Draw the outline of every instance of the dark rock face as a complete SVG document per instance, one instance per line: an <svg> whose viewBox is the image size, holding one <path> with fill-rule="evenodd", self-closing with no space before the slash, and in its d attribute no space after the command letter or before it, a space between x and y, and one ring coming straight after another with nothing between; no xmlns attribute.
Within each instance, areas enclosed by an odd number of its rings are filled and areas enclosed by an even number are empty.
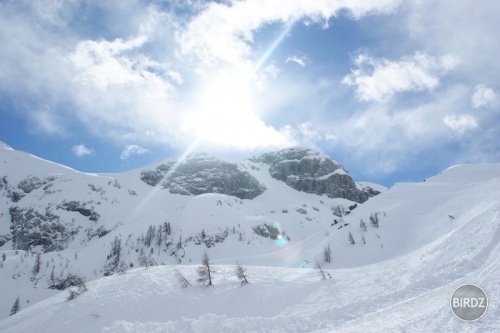
<svg viewBox="0 0 500 333"><path fill-rule="evenodd" d="M257 179L247 172L239 169L238 165L220 160L202 154L188 157L188 159L178 164L174 161L160 165L153 170L146 170L141 173L141 179L147 184L153 186L158 185L172 193L186 195L197 195L207 193L217 193L229 195L237 197L241 199L252 199L261 194L266 190L265 186L257 181Z"/></svg>
<svg viewBox="0 0 500 333"><path fill-rule="evenodd" d="M13 249L27 250L31 247L38 246L42 246L43 253L65 249L69 243L78 232L78 228L75 228L61 220L60 217L52 213L48 208L45 213L41 213L32 208L26 208L12 207L8 210L11 216L11 224L10 228L12 232Z"/></svg>
<svg viewBox="0 0 500 333"><path fill-rule="evenodd" d="M268 153L262 155L256 160L270 165L269 172L273 178L283 181L291 187L299 191L321 195L325 194L331 198L343 198L362 203L370 197L380 193L370 188L363 190L358 189L355 183L342 166L325 155L311 149L300 147L282 149L281 151Z"/></svg>

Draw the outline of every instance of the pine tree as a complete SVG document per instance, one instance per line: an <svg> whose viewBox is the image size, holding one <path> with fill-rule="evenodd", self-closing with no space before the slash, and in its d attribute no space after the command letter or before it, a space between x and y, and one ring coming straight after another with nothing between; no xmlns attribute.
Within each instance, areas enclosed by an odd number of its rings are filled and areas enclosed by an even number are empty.
<svg viewBox="0 0 500 333"><path fill-rule="evenodd" d="M150 261L148 257L145 255L143 254L139 257L139 261L140 265L145 266L147 270L150 265Z"/></svg>
<svg viewBox="0 0 500 333"><path fill-rule="evenodd" d="M121 242L121 238L119 238L116 236L113 242L111 253L111 257L114 257L115 263L117 267L119 262L120 262L122 249Z"/></svg>
<svg viewBox="0 0 500 333"><path fill-rule="evenodd" d="M32 270L32 275L31 280L33 281L40 271L42 262L41 259L41 254L37 254L35 261L35 263Z"/></svg>
<svg viewBox="0 0 500 333"><path fill-rule="evenodd" d="M199 278L198 277L198 282L201 283L206 283L208 287L212 285L212 273L213 273L211 265L210 260L206 252L205 252L202 257L202 266L199 266L197 270Z"/></svg>
<svg viewBox="0 0 500 333"><path fill-rule="evenodd" d="M323 257L324 261L329 263L330 261L331 263L331 250L329 245L325 246L323 253Z"/></svg>
<svg viewBox="0 0 500 333"><path fill-rule="evenodd" d="M365 244L366 244L366 241L364 235L362 237L362 243Z"/></svg>
<svg viewBox="0 0 500 333"><path fill-rule="evenodd" d="M354 239L351 233L349 231L349 241L353 246L355 243Z"/></svg>
<svg viewBox="0 0 500 333"><path fill-rule="evenodd" d="M156 245L160 247L161 247L163 238L162 226L160 224L158 227L158 230L156 238Z"/></svg>
<svg viewBox="0 0 500 333"><path fill-rule="evenodd" d="M2 261L6 261L6 255L4 252L2 255Z"/></svg>
<svg viewBox="0 0 500 333"><path fill-rule="evenodd" d="M10 316L11 316L15 314L20 311L20 303L19 296L18 296L12 308L11 307Z"/></svg>
<svg viewBox="0 0 500 333"><path fill-rule="evenodd" d="M371 213L370 218L371 225L376 228L380 227L379 226L379 222L378 213Z"/></svg>
<svg viewBox="0 0 500 333"><path fill-rule="evenodd" d="M171 227L170 222L165 222L164 225L164 230L167 236L171 235Z"/></svg>
<svg viewBox="0 0 500 333"><path fill-rule="evenodd" d="M244 285L249 283L249 281L247 280L246 271L246 270L237 260L236 265L237 263L236 272L237 276L241 283L241 285Z"/></svg>
<svg viewBox="0 0 500 333"><path fill-rule="evenodd" d="M54 285L55 283L55 272L53 267L49 280L49 287Z"/></svg>
<svg viewBox="0 0 500 333"><path fill-rule="evenodd" d="M117 235L111 244L110 253L107 258L107 262L105 266L105 270L104 275L106 276L111 275L116 271L120 272L126 269L126 265L121 261L122 248L121 243L121 239Z"/></svg>
<svg viewBox="0 0 500 333"><path fill-rule="evenodd" d="M360 221L360 227L363 231L367 231L367 227L366 224L362 218Z"/></svg>
<svg viewBox="0 0 500 333"><path fill-rule="evenodd" d="M154 238L155 232L154 227L150 225L147 232L144 243L147 247L150 247L151 245L151 243Z"/></svg>

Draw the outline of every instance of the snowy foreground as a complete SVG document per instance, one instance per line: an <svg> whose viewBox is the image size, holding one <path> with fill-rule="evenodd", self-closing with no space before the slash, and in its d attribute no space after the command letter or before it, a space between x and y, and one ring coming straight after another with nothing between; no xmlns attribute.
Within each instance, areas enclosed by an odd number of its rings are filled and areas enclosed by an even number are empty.
<svg viewBox="0 0 500 333"><path fill-rule="evenodd" d="M334 227L300 242L290 242L290 246L297 247L292 260L276 251L275 265L258 266L259 257L243 257L239 260L246 268L250 284L242 286L234 273L233 256L228 252L229 259L217 258L214 262L214 286L208 287L196 284L196 260L191 265L142 267L88 282L88 290L72 301L67 301L68 291L61 292L0 321L0 332L288 332L500 332L500 227L500 165L456 166L420 184L398 184L385 193L371 199L345 218L356 241L355 245L348 244L344 234L333 232ZM489 307L484 316L476 322L463 322L454 316L449 307L450 296L457 287L468 282L482 287L489 299ZM325 244L332 244L332 263L324 265L332 278L323 280L312 263L315 258L321 260ZM377 232L370 229L364 234L359 227L359 219L374 211L384 212ZM175 274L177 268L193 285L185 289L181 288ZM366 236L366 244L359 244L362 235ZM297 265L297 257L305 264ZM372 239L381 239L379 244Z"/></svg>

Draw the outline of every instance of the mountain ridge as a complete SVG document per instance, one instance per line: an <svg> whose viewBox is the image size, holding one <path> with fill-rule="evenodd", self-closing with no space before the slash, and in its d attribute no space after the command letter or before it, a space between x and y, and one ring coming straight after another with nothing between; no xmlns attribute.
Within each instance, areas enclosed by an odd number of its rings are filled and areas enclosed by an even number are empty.
<svg viewBox="0 0 500 333"><path fill-rule="evenodd" d="M263 295L254 289L258 297L283 297L271 290L283 290L276 277L280 275L291 289L300 286L311 297L320 297L316 292L314 262L318 260L343 288L352 284L358 274L366 275L357 286L364 291L372 273L382 285L389 284L382 277L389 276L403 286L402 292L394 292L379 287L373 297L383 303L383 295L389 293L402 302L432 290L462 279L461 271L475 274L477 267L467 261L467 255L478 259L478 267L483 268L498 251L498 219L500 208L494 198L500 191L500 164L461 165L449 168L422 183L400 183L362 203L299 191L271 175L271 165L257 160L238 160L236 165L266 186L266 190L252 199L242 199L222 193L205 193L194 195L175 194L158 185L152 186L140 179L141 171L154 169L162 163L120 174L86 174L10 150L4 150L0 155L0 167L7 179L0 184L0 251L7 259L1 262L0 281L5 291L0 306L0 318L8 317L10 308L18 296L27 315L43 316L42 308L25 309L30 305L42 300L51 309L64 309L58 289L70 288L76 275L88 280L92 297L103 297L96 293L100 285L107 286L106 293L114 291L104 279L113 278L121 288L131 287L120 278L149 279L146 267L155 265L155 279L165 273L166 293L177 293L174 270L190 271L206 251L223 276L216 277L215 283L221 286L229 307L238 306L231 301L234 289L229 273L237 260L248 266L249 272L260 276L255 283L264 287ZM127 331L127 327L142 329L127 321L128 317L114 316L99 306L99 314L107 318L100 327L112 331ZM313 311L312 305L296 300L287 309L286 302L273 303L277 311L294 312L293 308ZM0 328L15 331L27 317L18 315L0 322ZM159 312L150 317L139 312L137 319L147 326L159 320ZM187 312L208 326L209 310ZM326 322L334 310L326 300L318 303L330 310L316 319ZM172 324L154 324L178 330L185 324L172 317ZM88 312L88 297L75 300L82 312ZM410 269L400 281L395 271L400 265ZM277 316L266 319L275 331L280 331ZM243 327L249 328L245 313L235 313ZM298 321L298 327L316 327L304 317ZM352 318L341 316L334 324L346 326ZM484 278L477 281L489 287L492 294L499 292ZM370 315L370 307L361 306L359 315ZM331 250L331 262L324 262L324 250ZM349 311L348 299L341 297L343 311ZM335 284L327 283L324 288L336 293ZM265 313L254 310L251 314L267 318ZM496 271L482 271L483 276L493 276ZM55 312L50 313L51 326L56 321ZM407 279L415 282L415 288L407 286ZM442 275L440 279L433 278L433 270ZM210 309L208 300L204 298L205 309ZM116 254L118 243L121 249L119 259ZM330 173L326 168L318 178ZM440 257L453 262L450 267ZM28 320L28 326L36 323ZM315 162L307 167L321 164Z"/></svg>

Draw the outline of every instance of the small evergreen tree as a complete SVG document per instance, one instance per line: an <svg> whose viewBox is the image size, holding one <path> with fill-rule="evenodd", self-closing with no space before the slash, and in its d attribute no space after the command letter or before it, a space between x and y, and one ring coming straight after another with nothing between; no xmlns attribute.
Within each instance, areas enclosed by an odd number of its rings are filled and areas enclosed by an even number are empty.
<svg viewBox="0 0 500 333"><path fill-rule="evenodd" d="M13 315L20 311L20 303L19 296L18 296L14 304L11 309L10 314L11 317Z"/></svg>
<svg viewBox="0 0 500 333"><path fill-rule="evenodd" d="M355 243L354 239L351 233L349 231L349 241L353 246Z"/></svg>
<svg viewBox="0 0 500 333"><path fill-rule="evenodd" d="M161 247L163 238L162 226L160 224L158 227L158 230L156 238L156 246L157 244L160 248Z"/></svg>
<svg viewBox="0 0 500 333"><path fill-rule="evenodd" d="M154 239L155 233L155 228L151 225L150 225L147 232L144 242L144 244L148 247L150 247L153 239Z"/></svg>
<svg viewBox="0 0 500 333"><path fill-rule="evenodd" d="M55 285L54 284L56 280L55 279L55 272L53 267L49 280L49 286Z"/></svg>
<svg viewBox="0 0 500 333"><path fill-rule="evenodd" d="M380 227L379 226L379 222L378 213L371 213L370 218L371 225L376 228Z"/></svg>
<svg viewBox="0 0 500 333"><path fill-rule="evenodd" d="M330 261L331 263L331 250L329 245L325 246L323 253L323 257L324 261L329 263Z"/></svg>
<svg viewBox="0 0 500 333"><path fill-rule="evenodd" d="M121 272L126 269L126 265L122 261L122 252L121 239L117 235L111 244L110 253L107 258L107 262L105 266L105 270L104 275L106 276L111 275L115 272Z"/></svg>
<svg viewBox="0 0 500 333"><path fill-rule="evenodd" d="M367 227L366 224L362 218L360 221L360 227L363 231L367 231Z"/></svg>
<svg viewBox="0 0 500 333"><path fill-rule="evenodd" d="M244 285L249 283L249 281L247 280L246 271L246 270L237 260L236 265L237 263L236 272L237 276L241 283L241 285Z"/></svg>
<svg viewBox="0 0 500 333"><path fill-rule="evenodd" d="M213 273L211 265L210 260L206 252L205 252L202 257L202 265L198 267L197 271L199 276L198 281L200 283L206 283L208 287L212 285L212 273Z"/></svg>
<svg viewBox="0 0 500 333"><path fill-rule="evenodd" d="M6 255L4 252L2 255L2 261L6 261Z"/></svg>
<svg viewBox="0 0 500 333"><path fill-rule="evenodd" d="M41 269L41 265L42 263L41 258L41 254L37 254L35 261L35 263L32 270L32 275L31 280L33 281L40 271Z"/></svg>
<svg viewBox="0 0 500 333"><path fill-rule="evenodd" d="M171 230L172 232L170 222L165 222L164 225L164 230L167 236L171 235Z"/></svg>
<svg viewBox="0 0 500 333"><path fill-rule="evenodd" d="M364 235L362 237L362 243L365 244L366 244L366 241Z"/></svg>

